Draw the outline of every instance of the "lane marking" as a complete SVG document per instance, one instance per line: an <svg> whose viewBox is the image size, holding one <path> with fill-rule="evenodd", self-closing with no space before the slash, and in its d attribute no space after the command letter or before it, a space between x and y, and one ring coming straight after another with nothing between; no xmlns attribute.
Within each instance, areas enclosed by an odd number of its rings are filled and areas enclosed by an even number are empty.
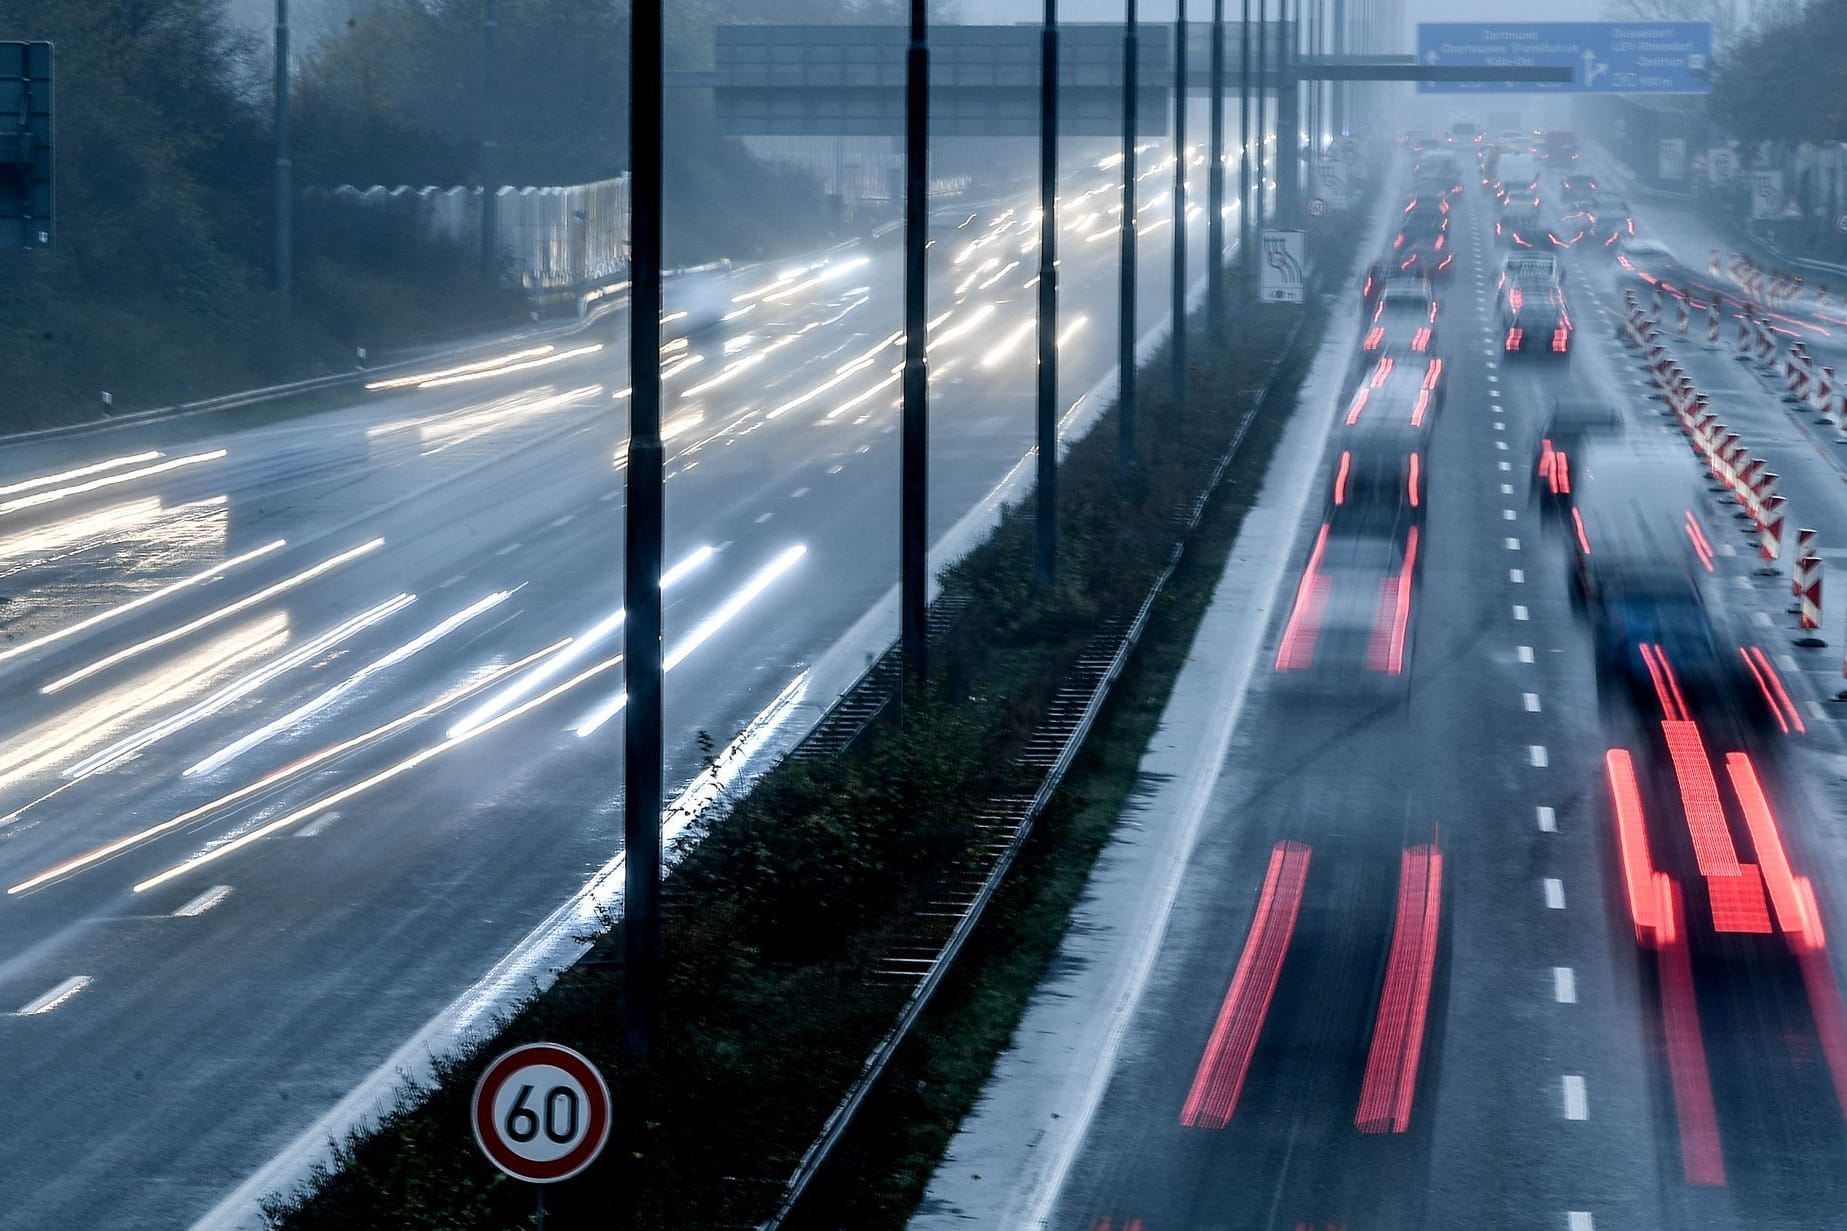
<svg viewBox="0 0 1847 1231"><path fill-rule="evenodd" d="M1529 613L1528 609L1525 605L1515 604L1512 608L1513 618L1519 622L1525 622L1529 620Z"/></svg>
<svg viewBox="0 0 1847 1231"><path fill-rule="evenodd" d="M1509 571L1509 581L1514 584L1523 584L1525 579L1523 570L1518 568L1511 568Z"/></svg>
<svg viewBox="0 0 1847 1231"><path fill-rule="evenodd" d="M1595 1231L1593 1218L1590 1212L1584 1211L1567 1211L1567 1231Z"/></svg>
<svg viewBox="0 0 1847 1231"><path fill-rule="evenodd" d="M1534 662L1534 653L1532 647L1527 645L1521 645L1517 647L1517 655L1518 659L1521 663L1530 664Z"/></svg>
<svg viewBox="0 0 1847 1231"><path fill-rule="evenodd" d="M503 547L494 553L496 557L503 557L517 551L523 546L523 542L517 541Z"/></svg>
<svg viewBox="0 0 1847 1231"><path fill-rule="evenodd" d="M1504 541L1506 549L1512 551L1516 551L1520 550L1520 540L1516 537L1507 537Z"/></svg>
<svg viewBox="0 0 1847 1231"><path fill-rule="evenodd" d="M1511 462L1503 460L1498 463L1499 471L1506 472L1511 470Z"/></svg>
<svg viewBox="0 0 1847 1231"><path fill-rule="evenodd" d="M1501 494L1506 495L1512 495L1514 490L1511 484L1502 482L1499 486Z"/></svg>
<svg viewBox="0 0 1847 1231"><path fill-rule="evenodd" d="M312 838L318 836L342 818L343 814L339 809L330 809L317 817L306 826L297 832L297 838Z"/></svg>
<svg viewBox="0 0 1847 1231"><path fill-rule="evenodd" d="M440 590L450 588L466 579L466 575L458 573L444 581L437 588Z"/></svg>
<svg viewBox="0 0 1847 1231"><path fill-rule="evenodd" d="M1544 878L1543 883L1545 901L1548 909L1557 910L1565 910L1565 900L1562 882L1559 878Z"/></svg>
<svg viewBox="0 0 1847 1231"><path fill-rule="evenodd" d="M1523 703L1526 711L1532 713L1540 712L1541 708L1540 699L1537 693L1526 691L1523 695Z"/></svg>
<svg viewBox="0 0 1847 1231"><path fill-rule="evenodd" d="M835 464L827 469L826 474L833 475L841 473L845 467L841 464Z"/></svg>
<svg viewBox="0 0 1847 1231"><path fill-rule="evenodd" d="M1540 805L1536 808L1538 827L1542 832L1553 833L1557 832L1555 810L1552 806Z"/></svg>
<svg viewBox="0 0 1847 1231"><path fill-rule="evenodd" d="M810 493L811 488L807 486L803 486L792 492L790 498L793 499L799 499Z"/></svg>
<svg viewBox="0 0 1847 1231"><path fill-rule="evenodd" d="M1497 420L1493 425L1495 431L1505 431L1506 427L1505 423Z"/></svg>
<svg viewBox="0 0 1847 1231"><path fill-rule="evenodd" d="M1542 745L1535 744L1529 746L1529 757L1531 766L1537 768L1546 768L1550 764L1546 747Z"/></svg>
<svg viewBox="0 0 1847 1231"><path fill-rule="evenodd" d="M553 528L559 528L569 524L576 519L576 513L567 513L555 519L549 524Z"/></svg>
<svg viewBox="0 0 1847 1231"><path fill-rule="evenodd" d="M1556 1002L1564 1004L1573 1004L1577 1003L1574 969L1568 966L1554 966L1553 970L1554 993Z"/></svg>
<svg viewBox="0 0 1847 1231"><path fill-rule="evenodd" d="M223 902L232 893L232 886L220 885L211 888L198 895L172 912L172 917L179 918L197 917Z"/></svg>
<svg viewBox="0 0 1847 1231"><path fill-rule="evenodd" d="M1507 521L1512 521L1517 520L1517 515L1516 510L1506 507L1503 511L1503 519Z"/></svg>
<svg viewBox="0 0 1847 1231"><path fill-rule="evenodd" d="M69 1001L93 981L91 976L81 975L70 977L17 1010L14 1015L21 1017L47 1014Z"/></svg>
<svg viewBox="0 0 1847 1231"><path fill-rule="evenodd" d="M766 512L754 519L754 524L761 525L767 522L773 518L774 512Z"/></svg>
<svg viewBox="0 0 1847 1231"><path fill-rule="evenodd" d="M1562 1077L1565 1118L1572 1121L1588 1121L1587 1093L1584 1080L1581 1075L1567 1074Z"/></svg>
<svg viewBox="0 0 1847 1231"><path fill-rule="evenodd" d="M1503 440L1496 439L1495 443L1498 451L1507 451L1509 448L1508 444Z"/></svg>

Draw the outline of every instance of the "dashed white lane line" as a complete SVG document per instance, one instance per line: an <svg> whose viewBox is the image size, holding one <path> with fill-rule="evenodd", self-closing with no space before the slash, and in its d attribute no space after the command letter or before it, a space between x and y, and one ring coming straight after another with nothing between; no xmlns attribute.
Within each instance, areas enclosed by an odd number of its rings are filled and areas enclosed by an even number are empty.
<svg viewBox="0 0 1847 1231"><path fill-rule="evenodd" d="M1557 832L1555 808L1540 804L1536 809L1538 827L1542 832L1553 833Z"/></svg>
<svg viewBox="0 0 1847 1231"><path fill-rule="evenodd" d="M1764 611L1759 610L1752 613L1756 622L1765 627L1774 627L1773 619Z"/></svg>
<svg viewBox="0 0 1847 1231"><path fill-rule="evenodd" d="M1512 612L1514 620L1518 622L1525 622L1529 620L1529 612L1527 607L1519 604L1512 605Z"/></svg>
<svg viewBox="0 0 1847 1231"><path fill-rule="evenodd" d="M1736 557L1738 553L1736 548L1731 543L1719 543L1717 546L1718 553L1723 556L1732 557Z"/></svg>
<svg viewBox="0 0 1847 1231"><path fill-rule="evenodd" d="M1501 494L1506 495L1513 495L1513 486L1508 483L1503 483L1499 485Z"/></svg>
<svg viewBox="0 0 1847 1231"><path fill-rule="evenodd" d="M1588 1119L1587 1093L1584 1080L1581 1075L1567 1074L1562 1076L1562 1083L1565 1119L1575 1121L1584 1121Z"/></svg>
<svg viewBox="0 0 1847 1231"><path fill-rule="evenodd" d="M1488 374L1487 379L1491 384L1498 383L1498 376L1493 374Z"/></svg>
<svg viewBox="0 0 1847 1231"><path fill-rule="evenodd" d="M1593 1217L1589 1211L1567 1211L1567 1231L1595 1231Z"/></svg>
<svg viewBox="0 0 1847 1231"><path fill-rule="evenodd" d="M1529 745L1529 760L1533 768L1546 768L1549 764L1548 752L1544 745Z"/></svg>
<svg viewBox="0 0 1847 1231"><path fill-rule="evenodd" d="M1498 464L1499 471L1506 472L1511 470L1511 461L1502 460Z"/></svg>
<svg viewBox="0 0 1847 1231"><path fill-rule="evenodd" d="M1521 663L1530 664L1534 663L1534 652L1531 646L1525 645L1521 645L1517 647L1517 655L1518 659Z"/></svg>
<svg viewBox="0 0 1847 1231"><path fill-rule="evenodd" d="M502 557L517 551L523 547L523 542L517 541L503 547L494 553L496 557Z"/></svg>
<svg viewBox="0 0 1847 1231"><path fill-rule="evenodd" d="M1508 444L1503 440L1497 440L1495 442L1498 451L1507 451L1509 448Z"/></svg>
<svg viewBox="0 0 1847 1231"><path fill-rule="evenodd" d="M1575 1004L1577 1000L1574 969L1567 966L1556 966L1552 968L1555 1000L1562 1004Z"/></svg>
<svg viewBox="0 0 1847 1231"><path fill-rule="evenodd" d="M1511 568L1509 571L1509 581L1513 584L1523 584L1525 579L1523 569Z"/></svg>
<svg viewBox="0 0 1847 1231"><path fill-rule="evenodd" d="M773 518L774 512L766 512L754 519L754 524L760 525L765 523Z"/></svg>
<svg viewBox="0 0 1847 1231"><path fill-rule="evenodd" d="M218 885L205 891L173 911L171 917L182 918L198 917L223 902L232 892L232 887L227 885Z"/></svg>
<svg viewBox="0 0 1847 1231"><path fill-rule="evenodd" d="M437 587L440 590L449 588L465 580L465 574L456 574L444 581Z"/></svg>
<svg viewBox="0 0 1847 1231"><path fill-rule="evenodd" d="M1786 653L1778 656L1778 662L1784 671L1794 674L1800 672L1800 667L1793 656Z"/></svg>
<svg viewBox="0 0 1847 1231"><path fill-rule="evenodd" d="M1531 713L1537 713L1541 711L1541 703L1538 694L1533 692L1523 692L1523 703L1525 711Z"/></svg>
<svg viewBox="0 0 1847 1231"><path fill-rule="evenodd" d="M826 473L829 475L834 475L842 472L844 468L840 463L829 467Z"/></svg>
<svg viewBox="0 0 1847 1231"><path fill-rule="evenodd" d="M93 981L91 976L81 975L70 977L43 994L19 1008L14 1015L21 1017L42 1015L51 1012L73 998Z"/></svg>
<svg viewBox="0 0 1847 1231"><path fill-rule="evenodd" d="M1514 551L1520 550L1520 540L1516 537L1509 536L1504 539L1505 546L1507 550Z"/></svg>
<svg viewBox="0 0 1847 1231"><path fill-rule="evenodd" d="M1506 427L1505 423L1501 421L1495 421L1493 424L1494 430L1499 431L1505 431Z"/></svg>
<svg viewBox="0 0 1847 1231"><path fill-rule="evenodd" d="M1806 707L1809 711L1812 718L1818 721L1826 721L1828 716L1822 704L1815 700L1811 699L1806 702Z"/></svg>
<svg viewBox="0 0 1847 1231"><path fill-rule="evenodd" d="M791 499L799 499L810 493L811 488L803 486L792 492L790 496Z"/></svg>
<svg viewBox="0 0 1847 1231"><path fill-rule="evenodd" d="M1511 508L1507 508L1503 510L1503 519L1506 521L1512 521L1517 520L1517 511Z"/></svg>
<svg viewBox="0 0 1847 1231"><path fill-rule="evenodd" d="M1548 909L1557 910L1565 910L1565 901L1562 881L1558 878L1544 878L1543 883L1545 901Z"/></svg>
<svg viewBox="0 0 1847 1231"><path fill-rule="evenodd" d="M576 519L576 513L567 513L553 520L550 524L552 528L558 528L567 525Z"/></svg>

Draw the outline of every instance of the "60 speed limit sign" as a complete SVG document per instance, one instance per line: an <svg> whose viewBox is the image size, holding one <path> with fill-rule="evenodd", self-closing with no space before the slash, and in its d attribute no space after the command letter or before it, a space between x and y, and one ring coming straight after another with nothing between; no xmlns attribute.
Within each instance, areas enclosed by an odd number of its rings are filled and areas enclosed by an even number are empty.
<svg viewBox="0 0 1847 1231"><path fill-rule="evenodd" d="M595 1066L577 1051L547 1042L520 1046L497 1057L481 1075L471 1103L471 1120L478 1145L494 1165L513 1177L536 1184L554 1183L575 1175L591 1163L605 1146L611 1125L611 1100L606 1084Z"/></svg>

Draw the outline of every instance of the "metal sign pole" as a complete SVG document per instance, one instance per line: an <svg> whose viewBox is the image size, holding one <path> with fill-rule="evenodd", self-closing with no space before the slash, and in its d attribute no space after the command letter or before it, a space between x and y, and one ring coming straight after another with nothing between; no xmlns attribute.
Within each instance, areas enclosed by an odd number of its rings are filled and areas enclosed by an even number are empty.
<svg viewBox="0 0 1847 1231"><path fill-rule="evenodd" d="M905 680L920 687L926 676L927 494L926 242L929 205L927 167L929 80L926 0L912 0L910 8L910 44L907 52L905 330L901 420L901 645Z"/></svg>
<svg viewBox="0 0 1847 1231"><path fill-rule="evenodd" d="M292 171L290 117L290 39L288 0L276 0L275 39L275 81L274 85L276 150L275 161L275 273L277 289L286 303L292 293Z"/></svg>
<svg viewBox="0 0 1847 1231"><path fill-rule="evenodd" d="M1244 294L1248 298L1255 296L1254 273L1256 268L1254 256L1254 236L1252 226L1252 163L1250 152L1253 101L1251 40L1252 30L1250 16L1251 0L1241 0L1239 114L1240 136L1240 168L1238 202L1240 243L1239 254Z"/></svg>
<svg viewBox="0 0 1847 1231"><path fill-rule="evenodd" d="M483 21L483 130L481 160L482 189L481 228L481 258L483 279L490 286L496 285L499 276L497 210L498 171L497 110L497 0L484 0Z"/></svg>
<svg viewBox="0 0 1847 1231"><path fill-rule="evenodd" d="M1267 136L1266 131L1266 94L1268 86L1268 21L1267 0L1258 0L1258 27L1256 53L1256 176L1253 229L1260 244L1267 211L1264 190Z"/></svg>
<svg viewBox="0 0 1847 1231"><path fill-rule="evenodd" d="M1136 370L1135 339L1136 245L1136 171L1138 34L1136 0L1127 0L1124 45L1124 108L1122 208L1119 271L1119 416L1118 467L1126 473L1135 463L1134 427Z"/></svg>
<svg viewBox="0 0 1847 1231"><path fill-rule="evenodd" d="M1225 79L1224 35L1224 0L1213 0L1211 61L1210 164L1208 183L1208 318L1211 336L1215 343L1222 339L1225 322L1225 262L1224 239L1225 188L1224 111Z"/></svg>
<svg viewBox="0 0 1847 1231"><path fill-rule="evenodd" d="M1041 129L1040 152L1041 236L1038 280L1037 473L1036 576L1041 585L1049 588L1054 581L1056 560L1057 392L1058 361L1057 348L1056 186L1057 164L1058 41L1056 0L1045 0L1041 63Z"/></svg>
<svg viewBox="0 0 1847 1231"><path fill-rule="evenodd" d="M663 77L662 0L634 0L631 30L631 366L630 430L625 547L626 666L624 839L625 877L623 988L627 1048L644 1056L652 1049L660 1013L660 878L663 802L662 610L661 587L664 517L664 473L660 423L660 367Z"/></svg>
<svg viewBox="0 0 1847 1231"><path fill-rule="evenodd" d="M1188 156L1186 141L1187 79L1187 41L1186 0L1177 0L1174 105L1174 151L1175 167L1173 197L1171 344L1170 391L1177 408L1184 397L1186 385L1186 346L1187 200L1186 187Z"/></svg>

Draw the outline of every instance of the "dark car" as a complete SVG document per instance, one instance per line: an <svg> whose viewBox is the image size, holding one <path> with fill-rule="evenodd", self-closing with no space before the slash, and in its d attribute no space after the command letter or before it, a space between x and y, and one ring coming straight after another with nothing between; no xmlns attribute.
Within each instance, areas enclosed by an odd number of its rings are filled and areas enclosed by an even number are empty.
<svg viewBox="0 0 1847 1231"><path fill-rule="evenodd" d="M1348 403L1336 428L1343 447L1353 447L1353 441L1383 442L1368 446L1413 448L1426 439L1441 408L1444 392L1444 362L1441 358L1410 355L1384 355L1372 364Z"/></svg>
<svg viewBox="0 0 1847 1231"><path fill-rule="evenodd" d="M1549 161L1557 163L1568 163L1577 161L1580 156L1577 140L1574 133L1566 130L1555 130L1545 133L1541 146L1542 155Z"/></svg>
<svg viewBox="0 0 1847 1231"><path fill-rule="evenodd" d="M1363 310L1369 316L1377 308L1380 298L1389 291L1408 296L1416 296L1434 304L1435 293L1428 278L1418 271L1400 269L1398 259L1394 256L1380 259L1369 265L1361 286Z"/></svg>
<svg viewBox="0 0 1847 1231"><path fill-rule="evenodd" d="M1535 280L1511 283L1503 288L1501 314L1504 351L1511 354L1533 353L1546 354L1564 360L1569 358L1574 326L1562 288L1554 284Z"/></svg>
<svg viewBox="0 0 1847 1231"><path fill-rule="evenodd" d="M1372 312L1362 326L1361 351L1369 356L1404 352L1417 355L1433 354L1437 351L1436 338L1437 304L1428 294L1420 294L1414 290L1401 292L1388 290L1381 295Z"/></svg>

